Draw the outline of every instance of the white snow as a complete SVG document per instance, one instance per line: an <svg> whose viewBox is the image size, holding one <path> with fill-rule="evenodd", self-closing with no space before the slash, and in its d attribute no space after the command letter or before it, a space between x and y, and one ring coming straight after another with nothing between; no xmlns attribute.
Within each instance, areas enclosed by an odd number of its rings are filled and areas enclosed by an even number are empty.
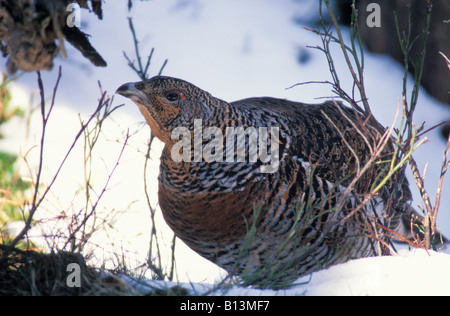
<svg viewBox="0 0 450 316"><path fill-rule="evenodd" d="M201 283L181 283L157 281L140 282L123 276L125 281L143 294L159 289L168 289L178 285L188 291L189 295L252 296L290 296L295 295L316 296L450 296L450 255L417 249L411 251L405 250L400 251L397 256L364 258L333 266L297 280L297 285L289 289L277 290L264 290L252 288L245 288L234 286L225 290L221 289L217 290L213 285Z"/></svg>
<svg viewBox="0 0 450 316"><path fill-rule="evenodd" d="M92 35L91 43L109 63L106 69L92 67L78 52L67 44L68 57L67 61L57 60L53 72L43 72L47 95L51 93L56 78L58 65L63 65L63 76L58 93L57 102L47 134L44 180L48 183L71 143L80 123L78 113L84 118L96 107L99 96L98 79L111 96L122 83L139 80L129 68L123 56L123 50L134 59L134 50L127 18L132 15L144 58L155 47L150 73L156 74L165 59L170 59L163 74L188 80L219 98L229 101L256 96L270 96L306 102L323 102L316 98L333 96L328 85L313 84L287 88L299 82L331 80L325 58L321 52L306 47L320 44L319 38L293 21L311 22L316 11L317 0L269 0L154 0L150 1L135 1L131 13L126 10L127 1L104 1L104 20L99 22L95 16L83 10L81 19L83 31ZM115 257L111 253L126 252L130 265L136 266L145 261L148 249L150 226L143 185L144 154L148 131L136 106L128 100L116 95L115 104L126 103L124 107L115 112L112 120L107 123L94 160L94 188L101 189L117 158L127 129L134 133L103 201L102 212L114 214L128 210L116 220L114 230L98 234L95 240L102 247L95 250L99 258ZM446 254L420 251L400 251L400 256L360 259L313 274L309 283L286 291L264 291L252 289L234 290L226 294L246 295L337 294L355 295L450 294L450 256ZM385 126L392 123L401 94L403 69L389 57L365 53L365 80L367 92L375 116ZM82 149L78 145L55 185L50 200L44 207L53 215L68 209L79 210L83 205L83 200L78 191L83 180ZM223 271L178 242L176 255L177 263L176 280L207 289L225 275ZM415 156L422 171L428 162L426 182L432 201L434 201L445 143L435 129L426 136L431 140L416 151ZM5 139L0 141L0 149L18 153L26 153L39 142L41 125L39 113L35 113L30 123L29 134L24 123L15 120L8 125ZM415 119L419 126L425 120L428 128L450 117L450 109L421 91ZM30 94L37 91L36 74L24 74L13 85L13 103L28 107ZM448 179L444 186L438 223L444 234L450 237L450 213L449 184ZM156 206L158 161L161 145L157 144L152 155L153 162L147 176L152 200ZM158 211L157 219L162 238L161 248L164 252L170 248L171 234ZM343 84L350 89L352 81L336 46L335 59ZM27 157L32 166L37 166L38 150L34 147ZM423 206L418 192L410 176L416 205ZM169 262L168 251L162 259L165 264ZM27 175L27 167L22 163L22 174ZM5 60L1 59L0 66L4 69Z"/></svg>

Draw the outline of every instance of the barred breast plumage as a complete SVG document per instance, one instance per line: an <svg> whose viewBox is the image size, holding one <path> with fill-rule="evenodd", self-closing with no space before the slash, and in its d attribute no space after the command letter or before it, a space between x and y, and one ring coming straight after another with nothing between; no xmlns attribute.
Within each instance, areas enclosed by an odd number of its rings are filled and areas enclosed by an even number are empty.
<svg viewBox="0 0 450 316"><path fill-rule="evenodd" d="M125 84L118 89L118 93L131 99L137 104L153 132L165 145L161 159L159 182L159 203L165 219L176 235L195 251L234 275L239 275L244 282L262 287L282 287L298 277L322 268L351 259L389 253L390 238L384 229L406 232L411 230L401 226L409 221L411 196L407 182L400 173L385 184L382 190L360 209L354 212L390 160L393 148L390 142L375 161L351 188L347 190L355 176L357 169L369 161L371 154L370 148L380 140L384 130L375 120L333 101L312 105L265 97L247 99L230 103L220 100L188 82L175 78L158 76L143 82Z"/></svg>

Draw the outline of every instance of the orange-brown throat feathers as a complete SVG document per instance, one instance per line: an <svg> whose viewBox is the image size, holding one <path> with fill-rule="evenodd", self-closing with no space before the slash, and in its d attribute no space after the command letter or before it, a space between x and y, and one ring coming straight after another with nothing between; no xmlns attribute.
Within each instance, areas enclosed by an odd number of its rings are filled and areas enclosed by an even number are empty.
<svg viewBox="0 0 450 316"><path fill-rule="evenodd" d="M152 132L159 140L165 143L169 141L170 139L167 134L161 130L160 126L153 118L150 114L146 106L142 104L137 103L139 109L141 113L144 117Z"/></svg>

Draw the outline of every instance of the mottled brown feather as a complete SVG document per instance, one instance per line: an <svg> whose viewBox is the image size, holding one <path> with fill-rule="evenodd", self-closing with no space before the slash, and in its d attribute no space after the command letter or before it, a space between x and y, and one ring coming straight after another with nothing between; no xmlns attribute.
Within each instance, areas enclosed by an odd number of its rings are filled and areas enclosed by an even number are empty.
<svg viewBox="0 0 450 316"><path fill-rule="evenodd" d="M264 286L268 275L278 271L281 275L269 286L275 287L304 274L353 258L382 254L388 252L378 242L385 246L391 241L383 232L380 225L399 231L405 231L403 217L410 212L411 194L406 180L400 175L387 182L383 190L351 218L343 222L369 190L375 178L389 162L394 147L390 142L375 164L360 178L340 210L336 206L344 191L354 177L357 165L363 166L371 157L370 147L379 141L385 130L374 119L369 120L360 113L333 101L312 105L272 98L252 98L229 103L217 98L186 81L168 77L155 77L147 81L122 86L117 92L136 102L154 133L165 145L161 159L159 182L159 203L165 219L176 235L195 251L231 273L240 275L247 283ZM184 126L193 131L194 119L202 119L203 127L217 127L225 134L227 127L279 127L279 149L280 165L275 173L261 173L262 162L175 162L171 156L171 149L175 142L170 135L176 127ZM253 226L253 240L246 239Z"/></svg>

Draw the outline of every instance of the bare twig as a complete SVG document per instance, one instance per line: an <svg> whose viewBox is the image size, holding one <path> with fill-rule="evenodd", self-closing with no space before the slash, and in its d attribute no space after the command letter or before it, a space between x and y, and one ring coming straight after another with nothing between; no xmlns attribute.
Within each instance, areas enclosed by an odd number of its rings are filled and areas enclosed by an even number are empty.
<svg viewBox="0 0 450 316"><path fill-rule="evenodd" d="M131 18L129 18L129 27L133 37L133 41L134 45L137 64L137 66L135 65L135 61L133 61L129 58L125 52L123 52L124 56L128 63L128 66L138 75L141 80L148 80L148 73L153 55L154 51L153 47L146 61L145 68L142 62L142 58L140 55L139 42L137 38L136 32ZM160 76L168 61L166 58L158 74Z"/></svg>
<svg viewBox="0 0 450 316"><path fill-rule="evenodd" d="M82 124L67 152L50 182L40 195L39 191L42 173L42 168L44 161L43 155L46 136L46 131L52 110L55 104L57 90L59 82L61 78L61 67L60 69L58 79L53 90L53 94L49 110L45 110L46 104L44 87L40 73L38 73L38 83L41 99L41 115L43 124L40 145L39 165L34 183L34 192L32 200L28 217L25 222L25 226L20 233L16 236L11 245L13 247L25 236L30 229L33 218L40 205L45 199L59 175L66 162L78 141L90 124L99 114L102 110L106 110L104 115L109 115L120 106L111 109L107 108L110 104L110 100L106 98L106 92L102 94L97 107L93 113L86 122ZM26 161L26 156L24 158Z"/></svg>
<svg viewBox="0 0 450 316"><path fill-rule="evenodd" d="M41 198L38 202L39 190L41 180L43 163L43 158L45 142L45 137L49 118L54 107L56 94L62 75L62 70L61 66L59 67L58 76L53 90L53 94L49 109L50 110L46 111L45 106L46 106L44 86L41 75L40 71L37 72L38 81L38 85L40 93L40 105L41 109L42 129L40 144L39 163L36 178L34 185L34 191L29 213L28 217L25 221L25 225L21 232L17 235L11 244L11 247L14 247L27 233L30 229L34 214L42 201ZM46 190L44 197L48 191Z"/></svg>
<svg viewBox="0 0 450 316"><path fill-rule="evenodd" d="M446 62L447 65L450 71L450 60L444 53L440 52L438 53L443 57Z"/></svg>
<svg viewBox="0 0 450 316"><path fill-rule="evenodd" d="M78 239L81 241L78 245L74 244L73 247L78 247L80 251L88 239L84 237L87 235L92 235L93 231L91 231L87 234L84 230L89 219L94 216L98 206L104 194L109 188L109 184L113 175L118 167L126 147L131 136L128 129L127 133L122 147L116 160L115 164L112 169L109 173L101 191L97 196L96 201L89 207L86 205L85 213L81 222L71 229L71 232L65 244L61 249L65 249L68 244L76 240L75 236L78 232L82 231L82 237ZM88 194L91 185L89 180L85 185L86 189L86 194ZM96 123L98 125L111 113L105 113L106 116L101 118L102 120ZM92 153L93 147L89 148L90 153ZM86 199L86 203L90 200L88 196ZM71 251L75 251L75 248L71 249ZM95 227L91 228L95 230Z"/></svg>
<svg viewBox="0 0 450 316"><path fill-rule="evenodd" d="M334 14L331 5L330 0L320 0L320 6L322 5L322 1L324 1L331 18L333 24L337 35L337 39L335 39L340 46L348 68L352 76L354 83L357 87L359 91L366 115L368 116L372 113L368 102L365 90L363 72L363 64L358 58L355 50L347 47L343 38L337 19ZM357 14L355 10L354 4L353 3L352 16L354 25L357 25ZM348 51L354 52L352 56L358 70L358 72L355 71L349 56ZM354 49L354 42L355 38L352 36L352 46ZM358 37L360 47L361 45L360 38Z"/></svg>
<svg viewBox="0 0 450 316"><path fill-rule="evenodd" d="M431 232L433 236L436 232L436 221L441 199L442 191L443 184L445 175L447 171L450 167L450 162L448 159L450 148L450 135L447 141L445 152L443 156L443 160L440 175L437 192L436 196L436 200L434 208L431 214L431 219L432 227Z"/></svg>

